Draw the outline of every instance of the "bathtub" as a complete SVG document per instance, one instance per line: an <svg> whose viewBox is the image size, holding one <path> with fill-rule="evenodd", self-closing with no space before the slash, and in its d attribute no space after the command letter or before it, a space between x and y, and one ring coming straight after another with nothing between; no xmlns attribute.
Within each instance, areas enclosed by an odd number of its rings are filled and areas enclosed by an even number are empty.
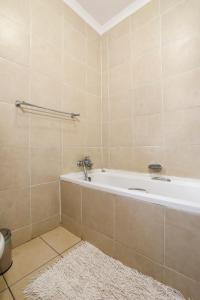
<svg viewBox="0 0 200 300"><path fill-rule="evenodd" d="M81 185L81 186L99 190L126 197L162 205L176 209L200 213L200 180L167 176L165 176L171 180L170 182L157 180L152 179L153 175L142 173L124 171L107 169L100 170L99 168L88 173L91 178L91 182L84 180L83 172L70 173L60 176L61 181L66 181Z"/></svg>

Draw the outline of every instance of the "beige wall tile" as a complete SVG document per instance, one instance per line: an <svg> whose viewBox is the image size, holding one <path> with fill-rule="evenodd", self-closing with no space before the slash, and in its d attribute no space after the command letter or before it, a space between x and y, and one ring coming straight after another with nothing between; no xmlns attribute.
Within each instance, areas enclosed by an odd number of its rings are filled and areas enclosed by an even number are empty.
<svg viewBox="0 0 200 300"><path fill-rule="evenodd" d="M152 21L139 28L135 27L133 28L132 33L132 53L133 57L137 56L141 56L142 53L149 50L156 48L159 48L160 44L160 18L157 18Z"/></svg>
<svg viewBox="0 0 200 300"><path fill-rule="evenodd" d="M80 224L81 222L81 205L82 207L81 200L81 191L80 186L75 184L63 181L61 181L61 210L64 215L68 216L78 223Z"/></svg>
<svg viewBox="0 0 200 300"><path fill-rule="evenodd" d="M159 0L152 0L144 6L138 11L131 16L132 27L135 28L135 27L139 27L151 21L155 18L159 16Z"/></svg>
<svg viewBox="0 0 200 300"><path fill-rule="evenodd" d="M166 161L166 165L167 173L171 175L177 176L194 177L199 177L200 164L199 155L200 147L197 145L184 145L184 152L183 149L183 145L178 145L174 146L171 146L166 148L164 152L164 160ZM194 166L194 156L195 158L195 169Z"/></svg>
<svg viewBox="0 0 200 300"><path fill-rule="evenodd" d="M57 119L53 117L48 117L43 114L33 114L31 115L30 130L30 143L32 147L42 147L46 148L50 147L55 148L60 148L61 146L61 125L60 120Z"/></svg>
<svg viewBox="0 0 200 300"><path fill-rule="evenodd" d="M149 203L139 201L123 197L117 197L116 202L116 217L115 221L116 231L116 241L120 242L125 245L133 249L139 253L148 257L159 263L163 263L164 257L164 238L163 234L164 224L164 212L161 206Z"/></svg>
<svg viewBox="0 0 200 300"><path fill-rule="evenodd" d="M87 145L87 147L97 147L101 145L101 128L99 122L87 122L86 127L86 141L85 145Z"/></svg>
<svg viewBox="0 0 200 300"><path fill-rule="evenodd" d="M38 36L34 36L32 37L31 56L31 66L34 71L37 71L49 76L57 80L61 78L61 49L57 46L50 44L40 37Z"/></svg>
<svg viewBox="0 0 200 300"><path fill-rule="evenodd" d="M102 251L108 255L112 256L113 258L114 254L114 241L101 233L93 230L87 227L88 226L83 226L82 235L83 240L85 240L97 247Z"/></svg>
<svg viewBox="0 0 200 300"><path fill-rule="evenodd" d="M148 171L148 165L152 163L159 163L164 166L163 172L165 172L165 166L163 154L163 148L159 146L143 146L139 147L134 147L132 157L133 155L134 169L138 171L147 173Z"/></svg>
<svg viewBox="0 0 200 300"><path fill-rule="evenodd" d="M94 95L100 96L101 91L101 87L100 85L101 81L101 77L100 73L95 70L92 68L88 67L86 71L86 90L90 93Z"/></svg>
<svg viewBox="0 0 200 300"><path fill-rule="evenodd" d="M11 230L15 230L30 224L31 220L30 211L29 206L30 208L30 189L26 188L22 189L14 189L4 190L0 191L0 204L1 208L0 217L0 227L3 228L7 227L11 229Z"/></svg>
<svg viewBox="0 0 200 300"><path fill-rule="evenodd" d="M134 159L131 146L127 147L110 147L109 150L109 160L108 164L110 168L126 170L133 170L134 168Z"/></svg>
<svg viewBox="0 0 200 300"><path fill-rule="evenodd" d="M164 81L164 106L166 110L173 110L186 108L199 106L200 104L200 88L199 84L200 78L200 72L197 68L196 70L189 72L183 73L177 76L170 78L169 79Z"/></svg>
<svg viewBox="0 0 200 300"><path fill-rule="evenodd" d="M64 27L64 52L69 55L81 62L85 62L86 60L86 36L81 32L75 28L70 24L66 21L65 20Z"/></svg>
<svg viewBox="0 0 200 300"><path fill-rule="evenodd" d="M102 96L102 97L106 97L104 98L108 97L108 90L109 86L108 81L109 73L107 70L106 72L102 72L101 77L102 75L101 82L101 86L102 92L101 90Z"/></svg>
<svg viewBox="0 0 200 300"><path fill-rule="evenodd" d="M193 212L183 211L169 208L165 208L165 221L175 226L177 226L183 229L190 230L194 232L198 232L200 229L200 214Z"/></svg>
<svg viewBox="0 0 200 300"><path fill-rule="evenodd" d="M82 233L82 225L77 222L72 218L69 218L71 217L64 215L66 214L62 214L61 217L61 222L62 226L68 230L72 233L79 237L81 237Z"/></svg>
<svg viewBox="0 0 200 300"><path fill-rule="evenodd" d="M87 94L86 97L86 119L92 121L99 121L100 123L101 117L101 97L95 95L89 94Z"/></svg>
<svg viewBox="0 0 200 300"><path fill-rule="evenodd" d="M100 40L101 44L101 60L102 68L102 72L106 71L108 67L108 34L106 33L103 35L102 36Z"/></svg>
<svg viewBox="0 0 200 300"><path fill-rule="evenodd" d="M118 121L124 119L130 119L132 116L132 112L131 107L132 109L131 98L131 94L129 91L126 91L122 92L118 92L120 93L113 96L111 96L109 100L110 108L110 120L113 121Z"/></svg>
<svg viewBox="0 0 200 300"><path fill-rule="evenodd" d="M138 87L144 85L159 81L161 78L161 60L160 49L155 49L150 51L149 51L142 56L138 58L133 58L132 72L133 80L133 85L134 87Z"/></svg>
<svg viewBox="0 0 200 300"><path fill-rule="evenodd" d="M171 9L174 9L177 4L179 4L185 0L161 0L160 1L160 8L161 14L162 14Z"/></svg>
<svg viewBox="0 0 200 300"><path fill-rule="evenodd" d="M184 1L172 9L162 16L162 40L163 44L165 44L169 42L174 41L178 39L190 37L199 33L200 23L200 2L195 0L190 0L192 1ZM167 2L169 1L164 1Z"/></svg>
<svg viewBox="0 0 200 300"><path fill-rule="evenodd" d="M29 87L29 77L28 68L24 67L0 58L0 80L1 84L0 95L0 101L10 103L14 103L16 100L21 99L19 100L24 100L28 99Z"/></svg>
<svg viewBox="0 0 200 300"><path fill-rule="evenodd" d="M13 20L14 21L27 25L29 24L29 17L30 19L29 10L29 1L25 0L2 0L0 4L0 13Z"/></svg>
<svg viewBox="0 0 200 300"><path fill-rule="evenodd" d="M1 103L0 101L0 145L3 146L28 146L28 131L29 127L28 120L28 116L13 106L6 103Z"/></svg>
<svg viewBox="0 0 200 300"><path fill-rule="evenodd" d="M86 24L83 20L83 19L78 16L68 5L64 5L63 9L64 11L64 17L65 21L69 22L71 25L84 34L86 34L86 29L87 25Z"/></svg>
<svg viewBox="0 0 200 300"><path fill-rule="evenodd" d="M31 0L31 7L32 33L34 36L38 36L44 40L48 41L48 42L57 47L61 48L62 36L63 36L62 19L62 14L61 5L49 5L48 1L36 0Z"/></svg>
<svg viewBox="0 0 200 300"><path fill-rule="evenodd" d="M119 38L124 35L129 33L130 27L130 20L131 19L127 18L112 28L108 33L108 34L111 39Z"/></svg>
<svg viewBox="0 0 200 300"><path fill-rule="evenodd" d="M68 84L63 84L62 88L63 92L61 104L62 111L63 110L67 112L71 112L80 113L79 121L80 120L84 120L87 116L86 117L87 101L87 97L91 96L89 95L88 95L83 91L71 86Z"/></svg>
<svg viewBox="0 0 200 300"><path fill-rule="evenodd" d="M60 153L60 149L56 148L31 148L31 185L33 185L50 182L58 180L61 172L61 164Z"/></svg>
<svg viewBox="0 0 200 300"><path fill-rule="evenodd" d="M31 238L34 238L41 235L46 233L53 229L58 227L60 223L61 220L60 215L59 216L58 214L54 216L42 221L41 222L32 224L32 229Z"/></svg>
<svg viewBox="0 0 200 300"><path fill-rule="evenodd" d="M132 136L131 123L131 119L128 120L116 121L114 121L109 123L110 129L110 145L113 146L131 146L132 142Z"/></svg>
<svg viewBox="0 0 200 300"><path fill-rule="evenodd" d="M185 111L181 110L177 111L165 112L164 115L164 131L165 143L167 146L174 145L182 143L187 143L188 138L187 125L185 121Z"/></svg>
<svg viewBox="0 0 200 300"><path fill-rule="evenodd" d="M163 73L165 77L175 75L184 72L192 70L199 67L200 65L200 40L197 36L196 38L178 40L168 45L164 46L162 50L163 66Z"/></svg>
<svg viewBox="0 0 200 300"><path fill-rule="evenodd" d="M0 33L1 31L0 40L0 56L7 59L20 64L25 65L29 65L29 35L27 30L25 26L21 24L16 23L5 17L1 15L0 18Z"/></svg>
<svg viewBox="0 0 200 300"><path fill-rule="evenodd" d="M95 69L96 71L100 72L101 63L100 48L100 40L99 38L94 40L88 39L87 40L87 64L91 67Z"/></svg>
<svg viewBox="0 0 200 300"><path fill-rule="evenodd" d="M161 85L159 82L158 84L148 85L143 86L138 88L134 90L134 110L136 115L154 114L159 113L161 112L162 108L162 92Z"/></svg>
<svg viewBox="0 0 200 300"><path fill-rule="evenodd" d="M62 131L63 147L65 148L69 146L77 146L81 147L85 145L86 139L87 129L86 125L88 125L83 120L79 121L79 120L67 120L62 123L63 128Z"/></svg>
<svg viewBox="0 0 200 300"><path fill-rule="evenodd" d="M164 271L164 283L173 287L182 292L182 294L186 297L196 300L198 300L200 292L200 287L199 282L194 281L187 277L175 272L172 270L166 268Z"/></svg>
<svg viewBox="0 0 200 300"><path fill-rule="evenodd" d="M161 114L157 114L153 115L136 116L135 123L135 145L138 146L161 146L162 144L162 138L163 134L162 129L162 123Z"/></svg>
<svg viewBox="0 0 200 300"><path fill-rule="evenodd" d="M59 208L59 183L57 182L53 182L51 183L33 186L31 188L31 210L32 222L35 223L41 222L44 220L54 216L54 215L59 214L60 209Z"/></svg>
<svg viewBox="0 0 200 300"><path fill-rule="evenodd" d="M165 265L170 268L191 278L197 281L200 281L200 273L199 269L200 257L198 249L199 249L200 239L199 231L195 230L190 230L185 228L183 229L176 225L173 225L167 222L165 228Z"/></svg>
<svg viewBox="0 0 200 300"><path fill-rule="evenodd" d="M41 106L43 106L59 110L61 109L61 98L62 86L60 82L46 75L36 72L31 72L31 87L30 85L31 93L31 103Z"/></svg>
<svg viewBox="0 0 200 300"><path fill-rule="evenodd" d="M65 83L71 84L73 87L83 89L85 88L86 80L86 69L85 65L73 59L65 54L64 59L63 72L64 76L63 78Z"/></svg>
<svg viewBox="0 0 200 300"><path fill-rule="evenodd" d="M15 146L11 147L7 146L4 146L0 147L0 190L11 189L9 188L20 187L25 187L29 185L30 181L29 174L30 176L29 165L29 152L28 147L17 147Z"/></svg>
<svg viewBox="0 0 200 300"><path fill-rule="evenodd" d="M161 281L162 283L163 277L163 268L162 266L139 254L132 249L125 246L118 242L116 242L115 245L115 257L123 263L128 266L137 270L142 273L152 277L157 280Z"/></svg>
<svg viewBox="0 0 200 300"><path fill-rule="evenodd" d="M130 42L129 35L127 34L119 37L120 38L110 39L108 46L109 45L108 50L109 48L109 64L110 68L114 67L123 63L127 60L130 59Z"/></svg>
<svg viewBox="0 0 200 300"><path fill-rule="evenodd" d="M111 69L109 75L109 89L110 95L118 94L121 91L126 90L126 91L131 89L131 68L129 63L125 63Z"/></svg>
<svg viewBox="0 0 200 300"><path fill-rule="evenodd" d="M82 190L82 218L83 225L85 225L89 228L99 232L111 238L113 237L114 231L114 203L115 199L113 195L96 190L84 188Z"/></svg>
<svg viewBox="0 0 200 300"><path fill-rule="evenodd" d="M31 239L32 227L32 225L28 225L28 226L23 227L16 230L12 231L12 247L14 248L25 243Z"/></svg>

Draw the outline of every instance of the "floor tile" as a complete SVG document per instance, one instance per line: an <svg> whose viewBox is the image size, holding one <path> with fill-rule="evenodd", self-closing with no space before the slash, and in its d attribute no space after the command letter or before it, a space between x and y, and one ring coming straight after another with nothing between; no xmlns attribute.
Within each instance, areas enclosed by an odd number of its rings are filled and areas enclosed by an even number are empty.
<svg viewBox="0 0 200 300"><path fill-rule="evenodd" d="M0 293L0 300L13 300L13 298L9 291L10 290L6 290Z"/></svg>
<svg viewBox="0 0 200 300"><path fill-rule="evenodd" d="M10 269L5 275L5 279L6 279L9 285L11 285L22 278L35 270L52 259L53 258L57 256L57 253L50 248L46 243L39 238L36 238L14 249L13 250L13 265Z"/></svg>
<svg viewBox="0 0 200 300"><path fill-rule="evenodd" d="M68 249L76 244L81 241L81 239L73 234L62 227L59 227L41 236L41 238L45 240L49 245L59 253L61 253Z"/></svg>
<svg viewBox="0 0 200 300"><path fill-rule="evenodd" d="M1 292L6 289L7 289L7 286L5 281L3 277L4 276L0 276L0 292Z"/></svg>
<svg viewBox="0 0 200 300"><path fill-rule="evenodd" d="M29 283L40 275L45 269L58 261L58 260L62 257L58 256L57 257L53 259L46 264L41 267L21 280L19 281L15 284L11 286L11 290L15 298L15 300L24 300L26 299L23 292Z"/></svg>

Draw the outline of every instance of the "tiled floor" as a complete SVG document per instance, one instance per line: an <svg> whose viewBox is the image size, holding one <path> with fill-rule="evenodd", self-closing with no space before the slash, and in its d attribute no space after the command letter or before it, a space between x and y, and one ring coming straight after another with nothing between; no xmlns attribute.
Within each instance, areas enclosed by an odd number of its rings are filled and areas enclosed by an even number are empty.
<svg viewBox="0 0 200 300"><path fill-rule="evenodd" d="M27 284L45 268L50 265L63 256L65 251L73 246L79 242L80 242L80 238L77 237L62 227L59 227L51 231L22 245L14 249L13 250L13 265L9 271L3 276L5 277L0 276L0 300L13 300L11 299L21 300L25 299L23 295L23 291Z"/></svg>

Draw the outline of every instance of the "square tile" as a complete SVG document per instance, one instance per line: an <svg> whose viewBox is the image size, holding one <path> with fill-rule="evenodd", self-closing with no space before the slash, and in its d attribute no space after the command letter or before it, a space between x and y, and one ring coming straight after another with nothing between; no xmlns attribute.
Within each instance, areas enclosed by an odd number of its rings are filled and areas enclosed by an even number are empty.
<svg viewBox="0 0 200 300"><path fill-rule="evenodd" d="M0 276L0 292L5 291L3 290L7 289L7 286L5 281L3 277L4 276ZM1 296L0 298L1 300Z"/></svg>
<svg viewBox="0 0 200 300"><path fill-rule="evenodd" d="M81 239L73 234L62 227L59 227L41 236L42 239L46 242L54 249L59 253L61 253L75 245L77 243L81 241Z"/></svg>
<svg viewBox="0 0 200 300"><path fill-rule="evenodd" d="M14 249L13 250L13 265L10 269L5 275L5 277L9 285L13 284L38 268L49 261L53 258L57 256L57 253L47 246L46 243L39 238L36 238Z"/></svg>
<svg viewBox="0 0 200 300"><path fill-rule="evenodd" d="M10 290L6 290L0 293L0 300L12 300L13 298L10 292L8 291Z"/></svg>
<svg viewBox="0 0 200 300"><path fill-rule="evenodd" d="M21 280L19 281L11 287L11 290L15 298L15 300L23 300L27 299L23 293L28 284L30 283L42 273L45 269L54 264L59 260L60 256L57 256L57 257L53 259L46 264L44 265L40 268L30 274Z"/></svg>

